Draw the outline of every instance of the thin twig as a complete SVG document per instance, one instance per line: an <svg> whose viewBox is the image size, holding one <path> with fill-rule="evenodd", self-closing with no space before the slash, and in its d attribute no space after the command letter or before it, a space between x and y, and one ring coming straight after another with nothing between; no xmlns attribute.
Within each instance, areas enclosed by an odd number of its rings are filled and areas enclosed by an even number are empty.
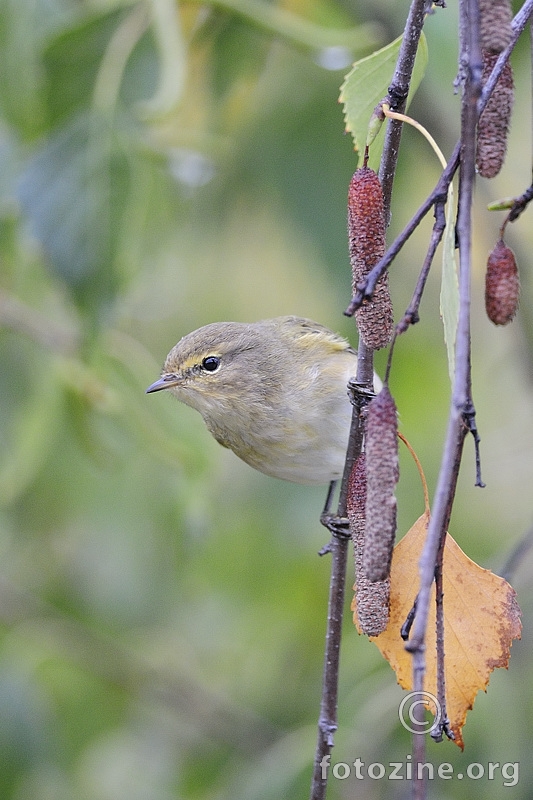
<svg viewBox="0 0 533 800"><path fill-rule="evenodd" d="M342 622L344 606L345 582L349 536L333 531L330 545L332 560L328 611L325 656L324 660L323 683L318 730L318 735L310 800L321 800L325 797L329 768L329 755L334 743L334 734L337 728L338 682Z"/></svg>
<svg viewBox="0 0 533 800"><path fill-rule="evenodd" d="M443 550L454 499L466 432L463 416L470 393L470 297L471 265L471 211L475 173L476 129L479 111L477 104L481 88L481 57L478 32L479 28L477 0L462 0L460 7L460 23L464 32L463 42L466 51L461 58L467 69L462 105L461 133L462 153L460 169L459 208L456 231L459 244L459 309L456 348L455 371L448 425L432 514L429 522L426 539L419 564L420 582L415 619L411 638L405 648L413 653L413 691L423 692L425 671L425 642L431 594L439 552ZM417 800L426 800L426 786L413 785L413 797ZM443 631L442 636L441 662L444 655ZM420 749L420 745L415 735L414 747Z"/></svg>
<svg viewBox="0 0 533 800"><path fill-rule="evenodd" d="M426 0L414 0L411 4L403 35L394 75L388 90L388 97L391 110L395 112L403 112L405 109L419 42L425 18ZM400 142L403 125L400 121L389 120L386 133L379 173L384 195L384 209L385 219L389 221L393 183L396 170Z"/></svg>
<svg viewBox="0 0 533 800"><path fill-rule="evenodd" d="M435 221L433 227L429 246L411 301L402 318L396 326L395 334L398 335L405 332L410 325L415 324L419 321L419 307L427 279L434 257L437 248L442 238L446 226L444 202L440 201L435 203Z"/></svg>
<svg viewBox="0 0 533 800"><path fill-rule="evenodd" d="M437 714L437 723L431 731L431 736L434 741L441 742L444 734L451 739L455 739L455 735L451 729L447 711L445 671L444 626L444 606L443 573L444 548L447 537L443 536L440 543L435 571L435 593L436 615L436 637L437 699L438 703Z"/></svg>
<svg viewBox="0 0 533 800"><path fill-rule="evenodd" d="M456 365L447 432L432 513L420 562L420 588L412 637L405 647L413 653L414 690L422 691L425 668L424 646L431 592L439 547L447 529L453 502L466 431L463 421L463 416L469 394L470 366L470 293L471 271L471 211L475 171L476 127L478 116L478 101L480 93L481 57L478 46L477 27L477 5L475 0L462 0L462 22L466 27L468 73L462 105L462 123L461 140L463 144L460 175L459 206L457 229L459 244L459 290L460 294L456 352Z"/></svg>
<svg viewBox="0 0 533 800"><path fill-rule="evenodd" d="M347 510L348 481L353 463L353 453L361 453L363 436L362 411L372 393L368 390L359 391L354 384L352 420L346 460L337 509L337 517L330 518L328 513L324 522L331 532L331 540L321 553L331 552L332 558L328 606L328 612L321 698L317 741L310 798L314 800L324 800L326 793L330 762L329 757L334 744L334 734L337 728L338 684L342 624L344 605L347 560L350 535L338 529L337 523L345 519ZM364 357L360 360L364 373L369 367ZM370 358L370 381L373 381L372 359ZM331 486L326 507L331 497Z"/></svg>
<svg viewBox="0 0 533 800"><path fill-rule="evenodd" d="M428 196L387 250L383 257L373 268L357 288L351 302L345 312L346 316L352 316L365 300L370 298L380 277L390 265L432 207L438 202L445 202L449 185L458 169L461 151L461 139L456 144L447 166L443 171L434 189ZM513 35L510 44L500 55L478 99L478 115L483 111L502 71L520 35L526 26L533 11L533 0L527 0L512 21Z"/></svg>
<svg viewBox="0 0 533 800"><path fill-rule="evenodd" d="M426 737L427 727L425 724L424 703L419 701L424 697L421 689L416 689L417 685L423 686L423 671L419 679L413 683L414 690L419 692L417 702L413 704L412 711L413 730L412 741L412 755L413 771L412 794L413 800L427 800L427 777L424 771L419 769L419 765L426 762Z"/></svg>
<svg viewBox="0 0 533 800"><path fill-rule="evenodd" d="M485 83L478 101L478 113L481 114L485 107L505 65L516 45L518 39L525 28L533 12L533 0L525 0L523 5L512 20L512 35L510 43L500 54L489 77Z"/></svg>
<svg viewBox="0 0 533 800"><path fill-rule="evenodd" d="M533 199L533 183L520 196L515 198L508 215L502 226L502 233L508 222L514 222L521 215L528 205Z"/></svg>
<svg viewBox="0 0 533 800"><path fill-rule="evenodd" d="M445 537L441 537L435 570L435 596L436 618L435 622L436 632L436 686L438 706L436 712L438 716L438 723L431 733L433 740L440 743L443 738L443 727L448 721L446 710L445 658L444 641L443 566L443 561Z"/></svg>
<svg viewBox="0 0 533 800"><path fill-rule="evenodd" d="M506 581L510 582L512 579L514 574L521 562L533 545L533 526L528 529L511 551L499 573Z"/></svg>
<svg viewBox="0 0 533 800"><path fill-rule="evenodd" d="M324 800L326 792L328 773L328 757L333 746L333 735L337 725L338 676L343 604L347 549L348 543L332 529L332 567L330 585L328 620L321 706L311 794L311 800ZM368 401L373 385L373 353L360 338L358 348L358 364L355 384L364 391L354 394L357 403L354 407L345 467L340 489L338 517L345 517L349 478L352 466L361 451L364 437L364 415L362 410ZM390 91L397 99L389 104L396 110L403 110L404 105L399 99L405 94L406 100L424 18L425 0L413 0L404 32L404 37ZM402 123L390 120L388 125L379 173L383 188L385 213L388 219L391 200L393 178L395 174Z"/></svg>
<svg viewBox="0 0 533 800"><path fill-rule="evenodd" d="M480 448L480 437L477 429L476 420L476 413L471 394L471 385L469 385L468 397L463 414L463 420L467 429L472 435L474 441L475 455L476 475L475 486L482 488L486 486L482 479L481 465Z"/></svg>

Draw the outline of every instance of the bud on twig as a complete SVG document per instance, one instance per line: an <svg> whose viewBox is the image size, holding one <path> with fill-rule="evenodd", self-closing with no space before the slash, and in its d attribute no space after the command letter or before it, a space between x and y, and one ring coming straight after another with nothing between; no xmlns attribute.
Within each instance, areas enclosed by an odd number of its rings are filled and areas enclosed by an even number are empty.
<svg viewBox="0 0 533 800"><path fill-rule="evenodd" d="M507 62L504 67L478 123L476 165L479 172L483 177L492 178L498 174L503 164L507 148L507 139L514 99L514 86L512 66ZM485 84L498 58L497 54L482 50L483 63L482 84Z"/></svg>
<svg viewBox="0 0 533 800"><path fill-rule="evenodd" d="M515 316L518 306L520 290L520 280L515 258L513 251L500 238L488 258L485 285L485 299L486 311L489 318L495 325L504 325L510 322Z"/></svg>
<svg viewBox="0 0 533 800"><path fill-rule="evenodd" d="M386 384L381 391L369 404L368 411L365 445L367 477L367 492L365 510L365 538L363 558L363 571L370 581L383 581L389 576L396 529L396 498L394 492L399 476L397 430L397 413L395 403Z"/></svg>
<svg viewBox="0 0 533 800"><path fill-rule="evenodd" d="M355 171L350 184L348 198L348 230L350 257L352 269L352 287L354 296L358 286L382 257L385 251L385 224L382 188L377 173L365 166ZM386 271L376 284L372 299L364 301L363 305L356 311L356 319L360 335L367 346L374 350L384 347L390 342L393 332L393 317L388 280L388 275Z"/></svg>
<svg viewBox="0 0 533 800"><path fill-rule="evenodd" d="M365 454L361 453L354 464L350 475L347 502L347 510L354 550L356 583L354 587L355 591L354 602L352 606L354 613L354 621L362 633L371 636L377 636L387 628L389 618L390 576L383 581L371 582L365 574L363 567L363 558L365 527L366 481Z"/></svg>

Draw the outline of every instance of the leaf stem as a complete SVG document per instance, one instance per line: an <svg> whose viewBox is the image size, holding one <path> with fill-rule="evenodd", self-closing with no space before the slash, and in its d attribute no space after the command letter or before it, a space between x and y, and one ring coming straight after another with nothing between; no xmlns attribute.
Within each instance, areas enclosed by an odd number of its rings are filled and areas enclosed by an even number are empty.
<svg viewBox="0 0 533 800"><path fill-rule="evenodd" d="M407 439L402 433L398 431L397 435L407 448L416 465L421 481L423 490L425 511L429 516L430 512L429 493L426 478L420 461L415 451Z"/></svg>
<svg viewBox="0 0 533 800"><path fill-rule="evenodd" d="M383 103L381 107L384 115L388 118L404 122L410 125L420 132L424 136L431 146L438 158L443 169L446 168L447 163L442 151L434 138L423 125L413 118L405 114L392 111L387 103Z"/></svg>

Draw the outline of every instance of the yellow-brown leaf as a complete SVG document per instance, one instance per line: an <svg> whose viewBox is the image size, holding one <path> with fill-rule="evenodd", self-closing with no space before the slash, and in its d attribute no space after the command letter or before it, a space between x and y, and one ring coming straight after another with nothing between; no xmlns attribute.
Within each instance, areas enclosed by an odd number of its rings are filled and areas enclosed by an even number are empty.
<svg viewBox="0 0 533 800"><path fill-rule="evenodd" d="M476 694L481 689L485 690L491 673L496 667L508 667L512 640L521 636L520 612L514 589L503 579L470 560L448 533L443 558L444 635L446 698L447 712L457 745L463 750L462 730L468 710L472 708ZM398 683L406 690L412 689L412 660L400 635L400 630L413 604L418 585L418 564L426 533L429 515L426 511L416 522L394 549L391 574L390 619L385 631L372 639L396 672ZM436 695L436 667L435 592L434 587L426 637L426 670L424 690Z"/></svg>

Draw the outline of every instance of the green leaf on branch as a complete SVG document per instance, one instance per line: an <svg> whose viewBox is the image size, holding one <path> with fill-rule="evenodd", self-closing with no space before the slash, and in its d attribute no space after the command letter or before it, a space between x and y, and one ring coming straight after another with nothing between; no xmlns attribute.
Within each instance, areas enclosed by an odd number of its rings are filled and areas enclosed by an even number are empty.
<svg viewBox="0 0 533 800"><path fill-rule="evenodd" d="M346 131L352 133L355 151L363 152L366 140L369 122L376 105L386 97L393 75L401 44L402 36L387 45L387 46L356 62L342 84L339 100L343 105ZM427 41L422 33L416 57L408 100L408 104L421 82L426 70L428 59ZM381 153L385 127L384 125L370 152L369 166L376 167Z"/></svg>

